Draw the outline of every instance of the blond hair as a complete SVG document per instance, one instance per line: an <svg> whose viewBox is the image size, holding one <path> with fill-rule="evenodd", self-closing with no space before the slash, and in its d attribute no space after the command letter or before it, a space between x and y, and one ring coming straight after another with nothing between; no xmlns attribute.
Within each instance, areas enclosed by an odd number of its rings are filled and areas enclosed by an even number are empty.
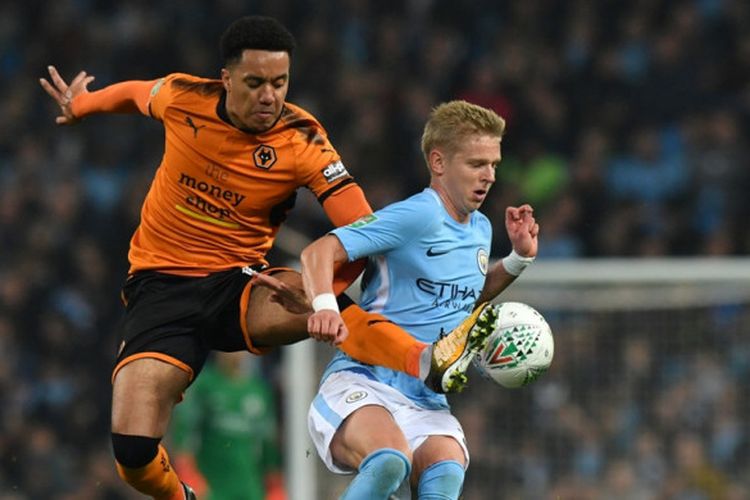
<svg viewBox="0 0 750 500"><path fill-rule="evenodd" d="M495 136L500 139L505 131L505 120L492 110L461 100L456 100L443 103L433 109L423 131L421 146L425 160L429 166L429 155L432 150L439 147L444 147L450 152L455 151L459 143L470 135L477 134Z"/></svg>

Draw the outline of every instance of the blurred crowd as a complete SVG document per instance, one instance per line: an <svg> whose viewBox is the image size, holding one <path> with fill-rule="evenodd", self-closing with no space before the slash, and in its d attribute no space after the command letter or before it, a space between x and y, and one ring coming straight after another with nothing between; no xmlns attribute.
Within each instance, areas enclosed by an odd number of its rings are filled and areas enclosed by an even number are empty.
<svg viewBox="0 0 750 500"><path fill-rule="evenodd" d="M432 105L458 97L495 109L509 121L497 183L483 211L499 223L506 205L532 202L542 227L540 258L627 256L741 255L750 252L749 170L745 161L750 139L750 3L740 0L548 0L451 2L439 0L342 0L327 2L304 0L150 2L143 0L29 0L0 3L0 401L0 498L129 498L114 474L109 449L109 374L115 350L115 330L121 311L117 296L125 275L128 239L138 220L140 204L162 152L162 126L142 116L96 116L68 129L55 127L56 108L36 82L53 63L67 79L82 69L97 77L91 90L125 79L151 79L176 71L211 77L219 75L218 39L228 22L247 13L273 15L288 25L297 38L289 100L310 109L323 123L349 169L376 208L421 190L428 180L419 148L420 131ZM633 452L646 452L656 436L637 427L628 437L635 449L602 450L595 446L602 429L579 423L576 461L586 474L621 476L631 474ZM313 198L302 196L290 215L289 226L311 237L330 227ZM675 452L662 461L690 460L700 428L674 436ZM644 389L632 401L631 413L669 405L669 395ZM547 457L543 443L520 439L530 462ZM582 376L562 379L571 392L590 391L591 380ZM733 424L729 410L709 422L717 433ZM492 255L501 256L509 250L500 224ZM604 452L621 457L604 470L595 459ZM725 366L729 348L700 363ZM550 413L547 426L562 418L584 418ZM558 470L531 466L549 479ZM595 359L597 344L581 340ZM619 342L616 349L638 349L628 344ZM716 458L703 448L705 461Z"/></svg>

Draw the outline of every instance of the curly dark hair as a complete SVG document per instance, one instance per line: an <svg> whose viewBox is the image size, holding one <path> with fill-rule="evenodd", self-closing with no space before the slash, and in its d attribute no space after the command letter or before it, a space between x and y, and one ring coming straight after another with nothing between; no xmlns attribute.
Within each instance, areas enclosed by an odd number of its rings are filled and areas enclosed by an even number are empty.
<svg viewBox="0 0 750 500"><path fill-rule="evenodd" d="M222 35L220 42L221 54L224 65L229 66L239 61L244 50L249 49L276 51L286 51L291 56L296 44L294 37L285 26L275 19L267 16L246 16L233 21Z"/></svg>

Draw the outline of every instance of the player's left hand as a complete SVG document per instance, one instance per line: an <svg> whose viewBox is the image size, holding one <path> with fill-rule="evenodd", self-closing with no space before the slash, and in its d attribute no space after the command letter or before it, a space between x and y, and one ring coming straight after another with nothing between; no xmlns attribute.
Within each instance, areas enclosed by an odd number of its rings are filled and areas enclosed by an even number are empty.
<svg viewBox="0 0 750 500"><path fill-rule="evenodd" d="M269 289L273 292L270 298L270 300L279 304L292 314L302 314L312 312L311 304L306 295L304 289L290 285L272 276L258 272L254 274L251 280L251 284L265 287Z"/></svg>
<svg viewBox="0 0 750 500"><path fill-rule="evenodd" d="M525 204L518 207L507 207L505 214L505 222L506 228L509 238L516 253L523 257L536 257L538 250L538 240L539 226L533 215L533 209L529 204Z"/></svg>

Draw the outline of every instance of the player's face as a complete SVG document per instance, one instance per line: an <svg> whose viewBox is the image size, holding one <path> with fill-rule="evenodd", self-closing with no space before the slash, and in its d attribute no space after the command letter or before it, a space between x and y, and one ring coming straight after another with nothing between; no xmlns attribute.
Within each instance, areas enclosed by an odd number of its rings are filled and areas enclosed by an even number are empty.
<svg viewBox="0 0 750 500"><path fill-rule="evenodd" d="M441 187L442 195L447 197L449 211L461 222L467 221L470 213L480 208L495 180L495 170L501 159L500 139L495 136L480 134L472 134L463 139L454 151L449 151L441 156L439 168L440 174L435 180Z"/></svg>
<svg viewBox="0 0 750 500"><path fill-rule="evenodd" d="M256 132L263 132L271 128L279 118L288 91L290 62L289 54L284 51L248 50L243 51L241 60L228 68L222 69L222 80L227 93L226 106L229 117L236 126Z"/></svg>

